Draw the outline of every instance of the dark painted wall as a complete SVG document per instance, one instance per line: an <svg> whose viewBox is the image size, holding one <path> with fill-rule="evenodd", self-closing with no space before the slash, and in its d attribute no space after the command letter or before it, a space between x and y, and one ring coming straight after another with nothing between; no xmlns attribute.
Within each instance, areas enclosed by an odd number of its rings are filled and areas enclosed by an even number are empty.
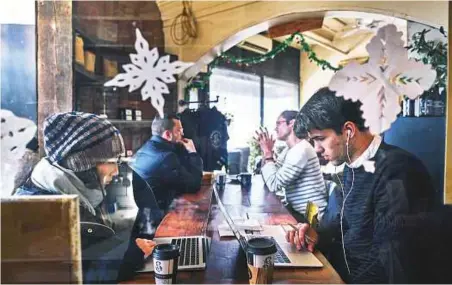
<svg viewBox="0 0 452 285"><path fill-rule="evenodd" d="M444 178L445 144L445 117L398 117L396 121L392 124L390 129L384 133L384 141L390 144L398 146L417 156L427 168L435 186L437 203L441 204L443 200Z"/></svg>
<svg viewBox="0 0 452 285"><path fill-rule="evenodd" d="M300 64L300 51L294 48L289 47L284 51L277 55L274 59L253 65L247 66L243 65L239 66L236 64L220 63L218 67L224 67L233 70L245 72L262 76L267 76L297 84L299 84ZM261 55L259 54L236 47L232 47L226 53L237 57L242 57L249 58L259 56ZM273 40L273 48L282 43L274 41Z"/></svg>

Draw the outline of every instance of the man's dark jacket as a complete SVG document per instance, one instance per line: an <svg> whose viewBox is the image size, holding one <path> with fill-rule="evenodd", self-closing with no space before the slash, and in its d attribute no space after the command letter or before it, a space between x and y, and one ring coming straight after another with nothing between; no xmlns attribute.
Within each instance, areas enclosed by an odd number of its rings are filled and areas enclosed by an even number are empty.
<svg viewBox="0 0 452 285"><path fill-rule="evenodd" d="M137 174L147 182L154 193L156 199L160 209L166 212L173 199L179 195L185 193L195 193L201 188L203 164L201 157L196 153L188 153L182 145L169 142L158 136L152 136L139 150L136 154L131 166ZM148 192L142 187L134 187L134 195L136 203L139 208L147 207Z"/></svg>
<svg viewBox="0 0 452 285"><path fill-rule="evenodd" d="M143 253L136 244L136 238L153 239L156 231L161 221L168 210L169 206L174 198L178 195L185 193L192 193L196 192L200 189L202 180L202 160L197 153L188 153L182 145L171 143L158 136L153 136L139 149L130 165L133 170L133 179L132 181L135 201L139 209L132 229L128 248L124 256L119 275L118 281L130 280L134 276L134 272L142 267L145 261Z"/></svg>

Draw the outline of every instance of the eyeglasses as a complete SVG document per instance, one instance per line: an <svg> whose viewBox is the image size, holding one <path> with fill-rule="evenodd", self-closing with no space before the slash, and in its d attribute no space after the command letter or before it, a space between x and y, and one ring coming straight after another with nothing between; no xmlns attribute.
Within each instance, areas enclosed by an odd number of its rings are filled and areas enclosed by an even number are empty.
<svg viewBox="0 0 452 285"><path fill-rule="evenodd" d="M276 126L278 126L283 123L287 123L287 121L285 120L279 120L281 121L276 121Z"/></svg>

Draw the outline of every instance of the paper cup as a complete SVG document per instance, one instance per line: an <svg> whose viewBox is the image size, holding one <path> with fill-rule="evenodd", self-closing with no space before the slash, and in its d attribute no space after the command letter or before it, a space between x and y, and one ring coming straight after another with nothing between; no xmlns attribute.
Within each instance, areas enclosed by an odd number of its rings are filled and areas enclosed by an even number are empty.
<svg viewBox="0 0 452 285"><path fill-rule="evenodd" d="M177 245L167 244L160 244L155 247L152 255L153 259L155 282L157 284L176 284L176 279L178 266L179 248Z"/></svg>
<svg viewBox="0 0 452 285"><path fill-rule="evenodd" d="M274 256L277 251L275 243L271 239L263 237L258 237L249 240L247 248L247 258L249 278L249 284L271 284L273 280L274 260Z"/></svg>

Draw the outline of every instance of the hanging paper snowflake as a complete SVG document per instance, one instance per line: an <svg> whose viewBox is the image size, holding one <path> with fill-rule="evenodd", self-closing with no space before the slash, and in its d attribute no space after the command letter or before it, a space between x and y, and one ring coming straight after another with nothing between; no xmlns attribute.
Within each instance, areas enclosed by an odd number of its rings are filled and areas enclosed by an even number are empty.
<svg viewBox="0 0 452 285"><path fill-rule="evenodd" d="M33 121L23 118L17 117L9 110L0 109L1 129L0 146L1 144L1 180L0 187L2 196L7 196L11 194L14 185L14 181L17 171L21 171L17 167L19 161L22 157L24 155L27 143L33 138L36 132L37 128Z"/></svg>
<svg viewBox="0 0 452 285"><path fill-rule="evenodd" d="M398 97L404 95L411 99L415 99L432 86L436 77L436 71L432 69L431 65L408 59L408 54L401 39L402 33L397 31L396 26L391 24L381 28L366 47L369 54L369 61L361 65L354 61L335 74L329 84L331 90L336 91L336 95L353 101L360 100L362 104L363 117L366 125L372 133L379 134L387 130L396 119L397 115L401 110Z"/></svg>
<svg viewBox="0 0 452 285"><path fill-rule="evenodd" d="M13 163L20 159L24 152L26 148L27 143L33 138L36 132L37 128L34 122L28 119L17 117L9 110L0 109L1 125L1 159L2 163L6 162Z"/></svg>
<svg viewBox="0 0 452 285"><path fill-rule="evenodd" d="M129 86L129 93L143 86L141 90L142 100L151 99L151 103L158 112L161 117L163 116L164 99L162 94L168 94L169 90L166 84L175 82L176 80L173 74L179 74L192 64L178 61L170 62L170 55L163 56L159 60L159 54L157 48L149 49L149 44L143 37L138 27L136 33L135 49L138 54L130 54L131 64L126 64L122 66L126 73L121 73L117 75L111 80L105 83L104 86L108 86L122 87Z"/></svg>

